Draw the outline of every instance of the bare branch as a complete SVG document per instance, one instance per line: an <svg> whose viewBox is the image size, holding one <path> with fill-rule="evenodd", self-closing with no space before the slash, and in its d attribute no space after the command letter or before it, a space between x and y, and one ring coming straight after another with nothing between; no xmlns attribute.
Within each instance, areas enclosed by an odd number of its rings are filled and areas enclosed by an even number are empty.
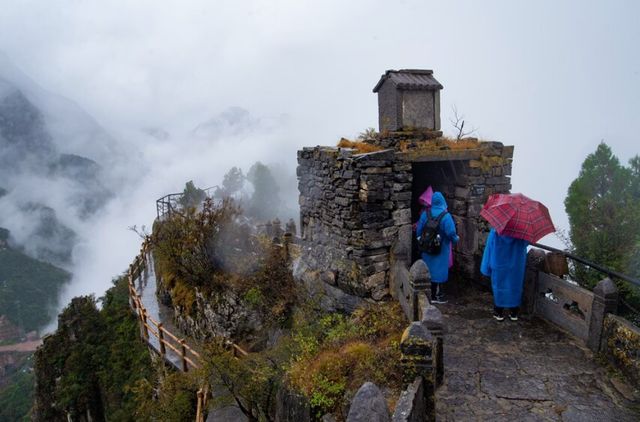
<svg viewBox="0 0 640 422"><path fill-rule="evenodd" d="M142 240L146 239L150 234L147 230L146 225L142 225L139 229L136 224L132 226L128 227L128 230L135 232Z"/></svg>
<svg viewBox="0 0 640 422"><path fill-rule="evenodd" d="M461 139L470 135L476 132L477 130L475 127L465 133L464 128L465 122L464 115L459 114L456 106L454 105L452 106L453 118L449 120L451 123L458 132L455 140L461 140Z"/></svg>

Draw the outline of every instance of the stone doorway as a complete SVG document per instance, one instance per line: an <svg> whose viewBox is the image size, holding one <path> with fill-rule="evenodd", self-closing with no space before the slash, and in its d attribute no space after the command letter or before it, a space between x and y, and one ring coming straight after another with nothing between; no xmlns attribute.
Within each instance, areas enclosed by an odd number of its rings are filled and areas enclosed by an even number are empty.
<svg viewBox="0 0 640 422"><path fill-rule="evenodd" d="M445 161L438 161L416 162L412 163L412 177L411 220L413 224L417 223L423 208L418 201L419 196L430 186L433 188L434 192L439 191L444 195L451 214L456 222L460 221L461 214L462 209L466 209L463 198L456 199L456 192L463 195L466 181L464 177L466 167L468 167L468 161L458 160L449 160ZM418 249L415 232L412 238L412 262L420 258L420 254ZM473 253L473 251L464 251L467 253ZM462 247L464 245L459 245L458 248ZM454 268L456 262L454 259Z"/></svg>

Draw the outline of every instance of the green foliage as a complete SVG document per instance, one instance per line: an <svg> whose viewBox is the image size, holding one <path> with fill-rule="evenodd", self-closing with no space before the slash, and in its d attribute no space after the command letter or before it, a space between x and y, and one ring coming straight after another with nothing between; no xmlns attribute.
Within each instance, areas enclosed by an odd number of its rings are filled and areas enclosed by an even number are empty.
<svg viewBox="0 0 640 422"><path fill-rule="evenodd" d="M277 245L270 244L256 257L258 268L254 273L237 277L235 288L239 290L242 297L246 300L248 305L258 312L263 322L282 326L289 317L297 299L297 287L281 247Z"/></svg>
<svg viewBox="0 0 640 422"><path fill-rule="evenodd" d="M405 324L402 313L397 302L377 305L369 305L358 309L351 315L332 314L321 316L308 315L303 322L299 321L292 337L291 358L287 373L287 378L292 386L309 398L315 417L319 418L326 413L331 413L342 419L346 417L342 411L348 397L352 394L367 380L400 392L402 369L400 365L399 339Z"/></svg>
<svg viewBox="0 0 640 422"><path fill-rule="evenodd" d="M570 185L565 204L570 224L570 236L576 254L623 273L628 271L632 251L640 238L640 173L638 169L638 156L631 160L631 167L624 167L606 144L602 142L596 150L585 159L578 177ZM599 276L579 271L577 275L579 281L591 287L598 281Z"/></svg>
<svg viewBox="0 0 640 422"><path fill-rule="evenodd" d="M258 307L262 303L264 299L262 294L259 288L254 286L247 291L244 296L244 301L249 305L253 307Z"/></svg>
<svg viewBox="0 0 640 422"><path fill-rule="evenodd" d="M35 379L33 374L26 365L18 371L9 379L8 386L0 391L0 421L13 422L21 421L25 422L30 420L28 414L32 404Z"/></svg>
<svg viewBox="0 0 640 422"><path fill-rule="evenodd" d="M139 404L133 390L138 380L152 378L150 357L144 345L139 339L137 322L129 307L128 300L128 286L125 278L120 278L102 299L103 307L98 311L95 300L92 296L74 298L59 316L59 326L55 333L45 338L43 345L36 353L35 372L38 380L34 410L38 420L66 420L67 413L75 420L89 411L94 419L102 419L118 421L138 420L134 416Z"/></svg>
<svg viewBox="0 0 640 422"><path fill-rule="evenodd" d="M405 324L403 315L398 304L373 305L362 307L349 316L336 313L325 314L311 302L304 302L296 308L291 329L281 336L273 347L238 358L226 347L224 339L207 344L203 375L219 385L216 391L225 392L214 397L214 405L221 406L231 403L237 404L249 419L255 421L272 421L275 415L274 401L276 392L283 384L300 392L307 397L315 417L319 418L326 413L331 413L343 419L342 409L348 399L364 381L370 380L399 394L402 371L400 367L399 339Z"/></svg>
<svg viewBox="0 0 640 422"><path fill-rule="evenodd" d="M237 192L241 190L244 185L245 177L241 169L237 167L233 167L223 176L222 188L217 189L216 196L221 196L223 197L230 196Z"/></svg>
<svg viewBox="0 0 640 422"><path fill-rule="evenodd" d="M247 214L260 220L266 221L277 215L280 209L279 188L269 168L260 162L256 162L250 169L247 175L247 179L253 184L254 191L247 208Z"/></svg>
<svg viewBox="0 0 640 422"><path fill-rule="evenodd" d="M192 290L197 287L207 290L218 290L222 288L215 274L220 271L224 263L220 253L219 245L224 238L228 226L234 225L234 220L240 212L231 199L225 199L220 205L216 205L211 198L205 198L202 210L188 209L183 213L173 213L167 221L158 222L154 225L153 236L154 251L157 264L163 280L169 290L180 284ZM177 303L178 306L190 307L192 303Z"/></svg>
<svg viewBox="0 0 640 422"><path fill-rule="evenodd" d="M179 201L180 204L185 210L199 207L206 197L206 194L204 190L198 188L194 185L193 181L190 181L185 184L185 188L182 196Z"/></svg>
<svg viewBox="0 0 640 422"><path fill-rule="evenodd" d="M70 274L50 264L39 261L29 257L18 251L6 248L0 250L0 315L6 315L12 323L28 331L37 330L43 327L54 316L53 312L60 289L70 278Z"/></svg>
<svg viewBox="0 0 640 422"><path fill-rule="evenodd" d="M173 422L192 422L196 416L198 381L191 373L171 372L165 372L161 378L157 387L146 379L140 379L132 389L137 399L138 406L135 412L135 419L132 413L129 418L119 419L111 416L109 420L117 421L124 420L133 420Z"/></svg>
<svg viewBox="0 0 640 422"><path fill-rule="evenodd" d="M240 298L260 316L263 323L281 325L287 320L296 298L296 286L281 247L270 242L251 241L251 237L244 227L234 222L240 211L228 197L219 206L210 199L206 199L201 210L172 215L168 220L155 223L153 232L154 254L162 282L171 293L172 303L188 313L193 312L197 289L213 301L221 293L229 291Z"/></svg>
<svg viewBox="0 0 640 422"><path fill-rule="evenodd" d="M315 374L312 380L315 387L310 398L309 402L312 408L316 410L314 416L319 419L325 414L324 412L329 411L337 407L341 402L346 389L346 383L344 380L337 382L332 381L322 374Z"/></svg>
<svg viewBox="0 0 640 422"><path fill-rule="evenodd" d="M245 415L252 421L272 421L275 409L275 398L283 376L282 364L283 360L282 349L278 348L260 353L255 353L240 359L235 358L232 352L223 346L224 341L214 341L208 345L206 352L205 365L204 371L223 387L218 390L222 393L214 397L214 405L226 405L230 403L236 403Z"/></svg>

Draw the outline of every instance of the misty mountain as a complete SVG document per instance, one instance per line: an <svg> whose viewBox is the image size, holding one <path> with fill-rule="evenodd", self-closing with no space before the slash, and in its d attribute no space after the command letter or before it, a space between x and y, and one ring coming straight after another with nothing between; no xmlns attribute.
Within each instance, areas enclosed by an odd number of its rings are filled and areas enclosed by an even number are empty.
<svg viewBox="0 0 640 422"><path fill-rule="evenodd" d="M119 155L115 143L93 119L71 102L45 91L14 67L0 53L0 178L4 194L0 200L0 225L9 229L12 234L10 242L32 256L58 265L69 266L77 237L74 227L98 211L113 195L108 187L114 180L104 172L98 159L104 160L108 165L113 165Z"/></svg>
<svg viewBox="0 0 640 422"><path fill-rule="evenodd" d="M55 149L51 136L46 130L43 117L39 110L25 97L23 93L0 78L0 163L3 169L14 169L19 165L23 165L32 160L36 162L45 161L55 154Z"/></svg>
<svg viewBox="0 0 640 422"><path fill-rule="evenodd" d="M230 107L210 119L197 125L192 132L193 136L200 138L204 138L213 140L217 140L225 137L245 135L259 129L264 129L260 119L252 116L250 112L240 107Z"/></svg>
<svg viewBox="0 0 640 422"><path fill-rule="evenodd" d="M70 274L65 271L50 264L31 258L20 251L3 246L2 235L8 232L0 230L0 315L5 315L11 322L25 332L42 329L55 314L57 297L62 286L70 280Z"/></svg>

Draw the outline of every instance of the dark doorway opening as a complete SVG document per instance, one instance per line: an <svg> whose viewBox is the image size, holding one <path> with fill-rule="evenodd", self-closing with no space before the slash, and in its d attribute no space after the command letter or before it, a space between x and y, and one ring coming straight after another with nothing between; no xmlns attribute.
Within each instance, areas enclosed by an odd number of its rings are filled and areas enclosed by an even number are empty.
<svg viewBox="0 0 640 422"><path fill-rule="evenodd" d="M454 205L456 186L464 185L464 181L462 175L464 175L463 161L458 160L456 161L439 161L417 162L412 163L412 172L413 176L412 187L412 198L411 203L412 221L414 224L414 234L412 237L412 262L420 258L420 253L417 244L415 230L415 226L424 208L418 201L421 194L431 185L434 192L440 191L444 196L447 202L449 212L455 216L456 212Z"/></svg>

